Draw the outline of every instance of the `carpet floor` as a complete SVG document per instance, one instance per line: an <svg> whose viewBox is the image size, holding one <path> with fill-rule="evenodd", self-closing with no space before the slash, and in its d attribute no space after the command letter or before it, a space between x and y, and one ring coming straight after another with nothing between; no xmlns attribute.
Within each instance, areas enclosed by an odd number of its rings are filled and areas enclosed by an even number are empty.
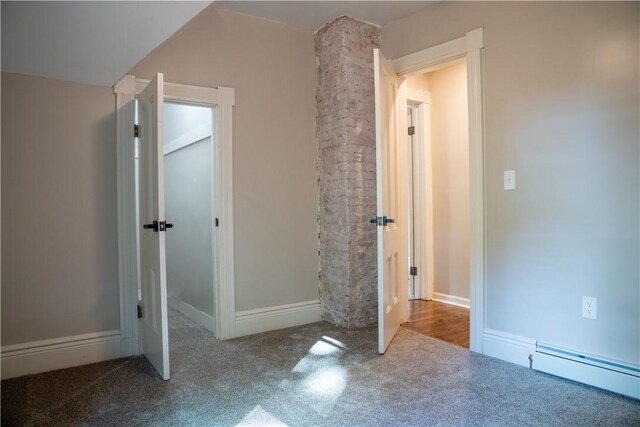
<svg viewBox="0 0 640 427"><path fill-rule="evenodd" d="M292 426L404 426L437 425L538 426L549 425L594 426L640 425L640 401L548 375L468 351L460 347L401 328L386 354L380 357L375 351L376 328L347 331L322 322L225 341L217 341L211 333L172 310L170 320L171 381L162 381L144 357L134 357L1 381L2 426L45 425L99 425Z"/></svg>

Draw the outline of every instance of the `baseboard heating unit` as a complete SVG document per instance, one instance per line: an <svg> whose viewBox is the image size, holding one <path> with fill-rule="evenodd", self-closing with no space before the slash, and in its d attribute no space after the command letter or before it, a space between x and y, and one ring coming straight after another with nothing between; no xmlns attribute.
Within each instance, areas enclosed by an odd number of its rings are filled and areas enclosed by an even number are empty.
<svg viewBox="0 0 640 427"><path fill-rule="evenodd" d="M536 370L626 395L640 400L640 366L625 362L609 360L597 356L586 354L582 354L576 351L537 342L532 367Z"/></svg>

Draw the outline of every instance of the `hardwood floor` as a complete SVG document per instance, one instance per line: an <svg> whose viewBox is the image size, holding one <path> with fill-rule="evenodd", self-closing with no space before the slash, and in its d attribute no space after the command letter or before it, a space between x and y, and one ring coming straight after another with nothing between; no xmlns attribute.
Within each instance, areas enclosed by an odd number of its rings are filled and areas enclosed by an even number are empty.
<svg viewBox="0 0 640 427"><path fill-rule="evenodd" d="M409 302L409 321L403 325L407 329L464 347L469 348L469 309L433 301L414 300Z"/></svg>

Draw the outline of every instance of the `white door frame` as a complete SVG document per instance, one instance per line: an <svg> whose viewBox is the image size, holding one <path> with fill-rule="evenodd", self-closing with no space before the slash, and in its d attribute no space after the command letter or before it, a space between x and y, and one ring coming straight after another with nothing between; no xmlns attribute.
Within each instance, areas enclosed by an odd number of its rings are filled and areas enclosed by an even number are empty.
<svg viewBox="0 0 640 427"><path fill-rule="evenodd" d="M233 223L232 113L235 102L235 89L226 87L210 88L164 82L164 101L203 105L214 107L214 180L215 217L219 218L219 227L215 228L217 235L214 241L214 263L216 271L214 277L214 298L215 336L219 339L231 338L234 334L235 310ZM138 301L138 246L136 238L135 197L135 169L134 118L135 98L147 84L149 80L139 79L132 75L126 75L113 87L116 98L117 145L118 250L119 256L120 327L122 342L122 356L139 354L137 307Z"/></svg>
<svg viewBox="0 0 640 427"><path fill-rule="evenodd" d="M482 353L482 340L485 320L485 240L484 205L484 146L481 51L484 46L483 28L480 28L467 33L463 37L398 58L391 61L399 76L423 73L441 64L460 58L466 58L467 66L469 118L469 156L470 202L470 344L470 351Z"/></svg>
<svg viewBox="0 0 640 427"><path fill-rule="evenodd" d="M407 93L407 102L415 113L414 121L415 133L412 137L414 141L410 158L413 175L410 181L413 187L414 193L411 197L412 201L411 241L415 254L413 261L413 266L417 267L416 284L414 295L416 299L428 300L432 299L433 293L434 264L433 251L433 216L431 146L431 93L408 88Z"/></svg>

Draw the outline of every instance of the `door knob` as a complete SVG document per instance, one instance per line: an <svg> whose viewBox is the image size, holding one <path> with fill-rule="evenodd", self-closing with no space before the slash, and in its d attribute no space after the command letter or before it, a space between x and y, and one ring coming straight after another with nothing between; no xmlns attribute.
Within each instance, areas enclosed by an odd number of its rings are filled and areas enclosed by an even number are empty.
<svg viewBox="0 0 640 427"><path fill-rule="evenodd" d="M395 223L395 219L389 218L385 216L381 217L377 217L370 220L370 223L376 224L379 226L386 226L386 225L391 223Z"/></svg>
<svg viewBox="0 0 640 427"><path fill-rule="evenodd" d="M143 229L150 229L154 231L152 232L166 231L166 229L175 227L173 226L175 225L171 223L167 223L164 221L160 221L154 220L152 223L143 225Z"/></svg>
<svg viewBox="0 0 640 427"><path fill-rule="evenodd" d="M143 229L150 229L154 231L152 232L158 232L159 230L159 225L157 220L155 220L150 224L145 224L143 225Z"/></svg>
<svg viewBox="0 0 640 427"><path fill-rule="evenodd" d="M174 226L174 225L170 223L166 223L165 221L160 221L159 224L159 231L166 231L166 229L175 227Z"/></svg>

